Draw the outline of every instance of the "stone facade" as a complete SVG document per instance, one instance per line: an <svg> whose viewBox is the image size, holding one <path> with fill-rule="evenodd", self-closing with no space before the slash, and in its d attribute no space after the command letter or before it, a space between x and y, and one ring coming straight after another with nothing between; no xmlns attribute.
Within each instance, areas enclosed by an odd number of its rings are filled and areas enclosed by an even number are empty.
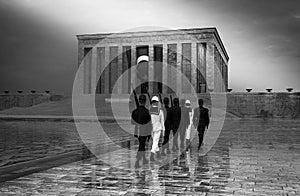
<svg viewBox="0 0 300 196"><path fill-rule="evenodd" d="M181 92L188 93L192 90L184 84L181 79L170 74L170 69L164 63L171 65L184 74L195 89L197 93L216 92L226 92L228 85L228 62L229 58L222 42L216 28L198 28L194 29L189 29L158 31L153 31L131 32L111 34L92 34L78 35L78 59L79 65L83 64L84 68L82 76L83 88L84 94L91 94L95 93L104 94L111 94L117 80L126 70L135 65L137 58L141 55L148 55L150 59L147 73L147 77L163 83L167 83L171 81L176 81L176 87ZM117 94L127 94L131 92L131 84L136 84L138 78L136 72L132 71L123 78L117 89ZM159 92L166 93L173 93L168 87L159 83L147 83L150 93L155 93Z"/></svg>

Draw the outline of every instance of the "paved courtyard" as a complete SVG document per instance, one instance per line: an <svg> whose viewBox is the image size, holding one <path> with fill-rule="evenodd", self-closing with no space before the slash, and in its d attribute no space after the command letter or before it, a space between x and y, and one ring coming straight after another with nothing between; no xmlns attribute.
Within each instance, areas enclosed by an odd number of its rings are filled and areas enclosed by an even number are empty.
<svg viewBox="0 0 300 196"><path fill-rule="evenodd" d="M48 169L43 169L26 173L22 176L14 175L13 171L7 172L10 176L7 181L3 180L0 184L0 195L7 195L300 195L300 120L282 119L244 119L240 120L227 120L215 145L207 155L201 157L196 149L197 139L193 140L192 150L181 154L173 153L168 156L160 158L158 162L145 165L140 168L134 168L135 156L132 152L114 152L114 144L104 142L100 149L111 153L102 154L101 159L91 155L85 157L78 161L70 161L66 164L56 165ZM85 148L79 137L72 122L19 122L1 122L1 167L2 171L1 176L6 174L3 168L12 167L17 164L28 163L25 169L29 167L36 159L63 154ZM137 142L131 137L123 137L121 132L116 132L121 135L116 143L133 149L137 149ZM106 163L126 158L127 159L114 167ZM106 123L110 130L119 129L113 124ZM168 164L160 164L163 160ZM88 150L82 150L83 154ZM39 164L33 166L39 167Z"/></svg>

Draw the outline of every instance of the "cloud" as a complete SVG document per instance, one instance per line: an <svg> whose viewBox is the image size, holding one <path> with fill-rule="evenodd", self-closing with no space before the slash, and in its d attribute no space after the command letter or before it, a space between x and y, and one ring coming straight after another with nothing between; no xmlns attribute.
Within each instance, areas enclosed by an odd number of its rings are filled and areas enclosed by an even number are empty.
<svg viewBox="0 0 300 196"><path fill-rule="evenodd" d="M41 22L38 18L34 18L23 10L17 11L15 8L8 5L3 6L2 4L0 12L0 21L1 25L0 36L0 42L2 46L0 49L1 56L0 61L0 89L18 90L22 89L23 90L38 89L43 91L46 88L60 92L70 92L75 70L76 58L76 40L75 35L71 35L62 30L58 30L57 26L50 26L46 23ZM64 84L69 84L67 85L57 85L57 83Z"/></svg>
<svg viewBox="0 0 300 196"><path fill-rule="evenodd" d="M70 91L75 68L77 64L77 45L76 34L107 32L117 32L141 26L158 26L168 28L183 28L216 26L230 56L230 66L229 80L232 88L243 90L249 85L262 90L269 85L273 88L284 89L288 83L295 88L300 89L298 76L296 76L300 53L300 28L299 24L300 1L296 0L283 1L279 0L266 0L262 1L240 0L216 0L166 0L162 1L154 0L84 0L29 0L25 1L13 0L8 1L0 0L0 41L2 45L0 49L1 56L0 61L0 89L9 86L16 88L28 88L50 86L61 91ZM11 77L17 77L21 79L12 80ZM284 78L284 84L278 78Z"/></svg>

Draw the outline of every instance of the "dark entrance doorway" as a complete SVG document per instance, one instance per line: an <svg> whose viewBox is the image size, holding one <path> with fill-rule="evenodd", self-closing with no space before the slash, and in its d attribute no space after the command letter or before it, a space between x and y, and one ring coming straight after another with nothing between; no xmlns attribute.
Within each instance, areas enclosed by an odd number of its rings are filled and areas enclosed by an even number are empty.
<svg viewBox="0 0 300 196"><path fill-rule="evenodd" d="M162 45L155 45L154 48L154 78L155 82L153 82L153 92L156 93L162 93L163 86L162 81L162 77L163 59L163 49Z"/></svg>

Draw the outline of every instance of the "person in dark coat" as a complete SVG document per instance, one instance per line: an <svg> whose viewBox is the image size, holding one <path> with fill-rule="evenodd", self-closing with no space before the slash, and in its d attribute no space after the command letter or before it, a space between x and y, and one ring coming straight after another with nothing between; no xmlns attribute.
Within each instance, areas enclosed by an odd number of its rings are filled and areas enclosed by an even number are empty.
<svg viewBox="0 0 300 196"><path fill-rule="evenodd" d="M203 100L201 99L198 100L199 107L195 108L194 112L193 123L197 129L199 138L199 143L198 150L199 150L203 142L203 141L205 130L206 129L208 128L210 122L209 117L209 112L207 108L203 107Z"/></svg>
<svg viewBox="0 0 300 196"><path fill-rule="evenodd" d="M163 142L162 149L162 155L165 155L165 150L167 150L167 153L170 153L169 144L169 139L170 133L172 129L172 108L169 107L169 98L167 97L166 96L163 100L164 107L163 107L165 118L165 130Z"/></svg>
<svg viewBox="0 0 300 196"><path fill-rule="evenodd" d="M179 100L178 98L174 98L173 100L174 106L172 109L172 121L173 141L173 148L172 146L173 151L179 150L178 149L178 134L180 134L176 131L178 131L181 119L181 108L179 106Z"/></svg>
<svg viewBox="0 0 300 196"><path fill-rule="evenodd" d="M143 164L146 164L148 162L145 155L145 150L147 139L152 136L151 135L152 126L151 125L151 117L149 111L145 106L146 102L146 96L144 95L140 95L139 98L139 106L132 112L131 121L135 126L134 136L138 138L139 144L138 150L136 163L135 166L139 168L139 163L142 159L143 160Z"/></svg>

